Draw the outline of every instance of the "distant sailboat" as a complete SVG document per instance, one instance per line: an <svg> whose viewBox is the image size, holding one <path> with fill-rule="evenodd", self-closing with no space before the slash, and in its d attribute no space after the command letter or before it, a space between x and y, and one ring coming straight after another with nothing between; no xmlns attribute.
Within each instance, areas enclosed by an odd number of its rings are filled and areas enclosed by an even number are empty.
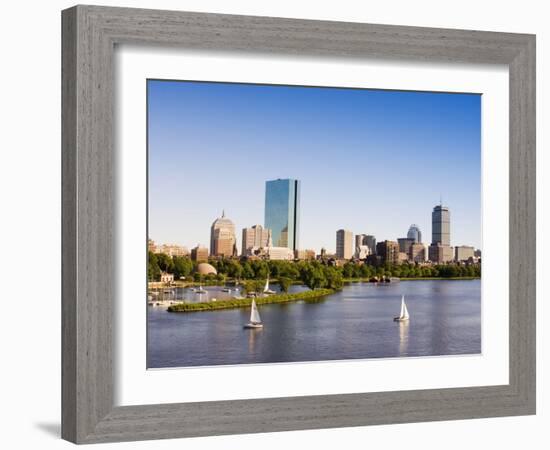
<svg viewBox="0 0 550 450"><path fill-rule="evenodd" d="M275 291L271 290L269 287L269 277L267 277L265 286L263 292L265 294L275 294Z"/></svg>
<svg viewBox="0 0 550 450"><path fill-rule="evenodd" d="M263 328L263 326L256 304L255 300L252 300L250 319L248 323L243 326L243 328L248 329L254 329Z"/></svg>
<svg viewBox="0 0 550 450"><path fill-rule="evenodd" d="M394 321L405 321L409 320L409 315L405 301L404 296L402 296L401 307L400 315L396 317L394 317Z"/></svg>
<svg viewBox="0 0 550 450"><path fill-rule="evenodd" d="M201 284L200 283L198 289L195 290L196 293L202 294L207 292L206 290L202 288Z"/></svg>

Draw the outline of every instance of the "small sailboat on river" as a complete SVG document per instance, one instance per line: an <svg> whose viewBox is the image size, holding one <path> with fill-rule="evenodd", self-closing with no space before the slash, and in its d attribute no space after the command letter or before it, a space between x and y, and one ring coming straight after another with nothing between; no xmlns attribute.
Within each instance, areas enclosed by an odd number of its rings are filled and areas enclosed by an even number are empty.
<svg viewBox="0 0 550 450"><path fill-rule="evenodd" d="M270 289L269 286L269 277L267 277L265 286L263 292L265 294L275 294L276 292Z"/></svg>
<svg viewBox="0 0 550 450"><path fill-rule="evenodd" d="M401 304L401 308L400 315L396 317L394 317L394 321L402 322L403 321L408 321L409 319L409 315L405 301L404 294L402 297Z"/></svg>
<svg viewBox="0 0 550 450"><path fill-rule="evenodd" d="M243 326L243 328L248 329L258 329L263 328L263 325L257 307L255 300L253 299L252 301L250 319L248 323Z"/></svg>

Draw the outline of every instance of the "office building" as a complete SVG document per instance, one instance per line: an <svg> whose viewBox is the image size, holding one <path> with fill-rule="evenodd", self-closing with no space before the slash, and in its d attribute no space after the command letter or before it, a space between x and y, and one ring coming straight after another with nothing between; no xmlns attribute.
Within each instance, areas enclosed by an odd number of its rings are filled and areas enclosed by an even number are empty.
<svg viewBox="0 0 550 450"><path fill-rule="evenodd" d="M364 234L357 234L359 235L355 235L355 248L365 245L365 239L366 235Z"/></svg>
<svg viewBox="0 0 550 450"><path fill-rule="evenodd" d="M167 255L171 257L176 256L188 256L189 252L188 248L183 246L172 244L163 244L161 245L156 245L154 252L157 253L162 253Z"/></svg>
<svg viewBox="0 0 550 450"><path fill-rule="evenodd" d="M235 255L236 245L235 226L231 220L225 217L224 210L221 216L214 221L211 228L210 254L213 256L229 257Z"/></svg>
<svg viewBox="0 0 550 450"><path fill-rule="evenodd" d="M471 258L473 259L475 255L475 251L474 247L468 246L456 246L455 249L455 261L459 262L463 261L467 261Z"/></svg>
<svg viewBox="0 0 550 450"><path fill-rule="evenodd" d="M419 226L415 224L412 224L409 229L407 234L407 238L415 240L414 241L414 243L422 243L422 235Z"/></svg>
<svg viewBox="0 0 550 450"><path fill-rule="evenodd" d="M413 238L406 237L408 238L398 238L399 251L404 253L408 255L410 252L411 245L412 246L415 242Z"/></svg>
<svg viewBox="0 0 550 450"><path fill-rule="evenodd" d="M336 254L337 258L342 259L351 259L354 253L353 248L353 233L350 231L341 229L336 232Z"/></svg>
<svg viewBox="0 0 550 450"><path fill-rule="evenodd" d="M370 254L370 250L368 246L364 245L358 245L360 246L356 246L355 254L355 258L360 259L362 260L367 258Z"/></svg>
<svg viewBox="0 0 550 450"><path fill-rule="evenodd" d="M276 247L286 247L294 251L298 248L299 228L300 190L300 181L292 179L279 179L266 182L265 201L265 212L264 227L271 230L273 243Z"/></svg>
<svg viewBox="0 0 550 450"><path fill-rule="evenodd" d="M207 261L208 259L208 250L206 247L202 247L199 245L191 250L191 259L195 261Z"/></svg>
<svg viewBox="0 0 550 450"><path fill-rule="evenodd" d="M300 260L314 260L316 256L315 251L311 249L306 249L304 250L296 250L295 253L295 259Z"/></svg>
<svg viewBox="0 0 550 450"><path fill-rule="evenodd" d="M265 228L260 225L255 225L249 228L244 228L242 231L242 255L247 255L250 249L267 247L270 234L270 230Z"/></svg>
<svg viewBox="0 0 550 450"><path fill-rule="evenodd" d="M450 246L450 213L449 208L442 205L438 205L434 207L432 214L432 244L439 244L443 246Z"/></svg>
<svg viewBox="0 0 550 450"><path fill-rule="evenodd" d="M385 240L376 244L377 255L380 256L382 263L397 264L399 261L399 244L394 241Z"/></svg>
<svg viewBox="0 0 550 450"><path fill-rule="evenodd" d="M264 254L267 259L272 260L288 260L290 261L294 259L294 251L286 247L271 247L273 246L264 248Z"/></svg>
<svg viewBox="0 0 550 450"><path fill-rule="evenodd" d="M435 263L446 263L452 261L454 258L454 253L452 247L450 247L450 213L449 208L441 204L435 206L432 212L432 242L429 248L429 260Z"/></svg>
<svg viewBox="0 0 550 450"><path fill-rule="evenodd" d="M409 253L409 260L416 263L420 263L426 261L428 258L428 253L425 245L421 243L414 243L410 246Z"/></svg>
<svg viewBox="0 0 550 450"><path fill-rule="evenodd" d="M429 260L434 263L441 264L451 262L454 260L454 256L453 247L437 243L435 244L431 244L429 248Z"/></svg>
<svg viewBox="0 0 550 450"><path fill-rule="evenodd" d="M376 238L372 235L366 235L363 241L363 244L368 246L370 250L370 254L373 255L377 254L376 253Z"/></svg>

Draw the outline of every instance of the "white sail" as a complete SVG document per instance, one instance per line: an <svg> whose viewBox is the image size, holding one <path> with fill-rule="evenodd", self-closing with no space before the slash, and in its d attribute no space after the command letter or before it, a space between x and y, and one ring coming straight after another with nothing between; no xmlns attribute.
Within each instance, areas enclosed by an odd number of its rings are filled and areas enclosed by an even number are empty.
<svg viewBox="0 0 550 450"><path fill-rule="evenodd" d="M406 304L405 305L404 296L403 299L401 317L404 319L409 319L409 315Z"/></svg>
<svg viewBox="0 0 550 450"><path fill-rule="evenodd" d="M265 283L264 291L262 292L266 293L269 292L269 276L266 280L266 285Z"/></svg>
<svg viewBox="0 0 550 450"><path fill-rule="evenodd" d="M404 317L405 309L406 308L404 300L404 296L402 296L401 307L399 318L403 318Z"/></svg>
<svg viewBox="0 0 550 450"><path fill-rule="evenodd" d="M252 300L251 310L250 321L252 323L257 324L261 323L261 319L257 308L255 300Z"/></svg>

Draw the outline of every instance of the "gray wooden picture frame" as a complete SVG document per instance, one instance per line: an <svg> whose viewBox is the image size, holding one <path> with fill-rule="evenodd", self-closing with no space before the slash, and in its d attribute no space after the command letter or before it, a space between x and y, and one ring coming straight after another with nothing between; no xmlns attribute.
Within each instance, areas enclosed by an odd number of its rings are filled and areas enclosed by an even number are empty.
<svg viewBox="0 0 550 450"><path fill-rule="evenodd" d="M62 12L62 438L78 443L87 443L294 430L534 414L535 408L535 45L534 35L349 23L89 6L76 6ZM205 50L219 50L355 58L379 57L411 60L501 64L509 66L509 172L509 256L509 385L297 397L115 407L113 400L113 350L114 264L113 259L114 187L113 90L114 80L113 53L116 44L148 44Z"/></svg>

